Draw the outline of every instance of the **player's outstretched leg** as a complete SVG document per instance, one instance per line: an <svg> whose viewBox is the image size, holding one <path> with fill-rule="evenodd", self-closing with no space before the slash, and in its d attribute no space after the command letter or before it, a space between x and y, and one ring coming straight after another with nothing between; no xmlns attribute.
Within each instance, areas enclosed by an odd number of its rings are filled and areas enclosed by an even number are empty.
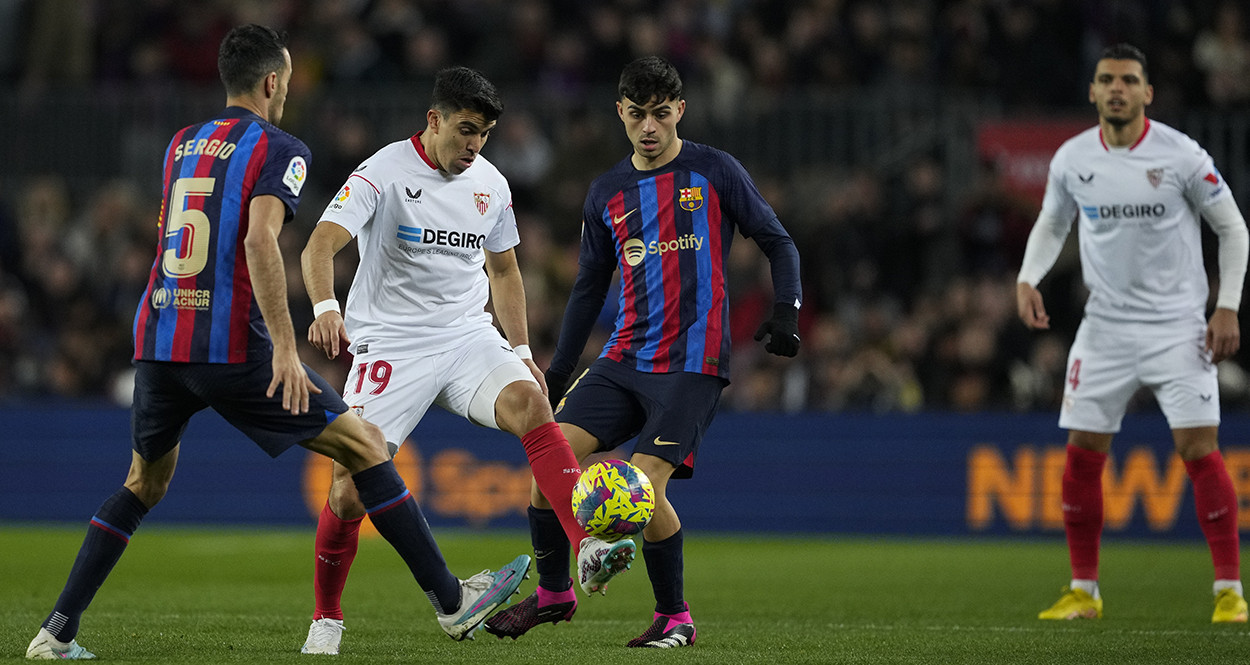
<svg viewBox="0 0 1250 665"><path fill-rule="evenodd" d="M655 613L653 623L642 635L629 641L626 646L633 648L671 648L689 646L694 644L696 637L696 629L690 613L688 604L684 604L684 608L682 612L674 614Z"/></svg>
<svg viewBox="0 0 1250 665"><path fill-rule="evenodd" d="M79 645L72 639L68 642L60 642L45 628L41 628L28 647L26 654L26 660L83 660L96 659L95 655Z"/></svg>
<svg viewBox="0 0 1250 665"><path fill-rule="evenodd" d="M630 568L636 554L636 548L632 539L624 539L610 543L591 536L582 540L578 557L578 565L580 586L587 595L597 592L605 596L607 583L618 574Z"/></svg>
<svg viewBox="0 0 1250 665"><path fill-rule="evenodd" d="M527 555L521 555L495 573L486 570L460 582L460 603L457 610L449 614L437 613L438 623L449 636L456 640L473 639L473 632L496 609L507 602L511 595L515 594L523 580L527 578L531 557Z"/></svg>
<svg viewBox="0 0 1250 665"><path fill-rule="evenodd" d="M490 617L483 625L486 631L500 638L510 637L514 640L536 626L546 623L557 624L562 621L571 621L577 607L577 600L570 577L568 589L561 591L551 591L539 586L525 600Z"/></svg>

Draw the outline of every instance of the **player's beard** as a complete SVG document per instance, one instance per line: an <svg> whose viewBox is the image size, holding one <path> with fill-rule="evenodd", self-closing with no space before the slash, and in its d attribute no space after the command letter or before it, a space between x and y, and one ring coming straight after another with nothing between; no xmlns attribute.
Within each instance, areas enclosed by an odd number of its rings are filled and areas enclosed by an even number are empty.
<svg viewBox="0 0 1250 665"><path fill-rule="evenodd" d="M1136 120L1141 114L1140 108L1135 111L1131 108L1129 113L1125 115L1115 115L1108 106L1100 105L1100 114L1103 120L1117 129L1121 129Z"/></svg>

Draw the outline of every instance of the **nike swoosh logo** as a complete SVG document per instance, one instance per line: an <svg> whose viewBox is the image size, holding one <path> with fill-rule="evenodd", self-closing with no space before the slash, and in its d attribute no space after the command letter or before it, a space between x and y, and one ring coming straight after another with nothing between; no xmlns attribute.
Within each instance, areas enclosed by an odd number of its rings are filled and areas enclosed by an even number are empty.
<svg viewBox="0 0 1250 665"><path fill-rule="evenodd" d="M663 441L657 436L653 441L654 445L658 446L681 445L677 442L669 441Z"/></svg>
<svg viewBox="0 0 1250 665"><path fill-rule="evenodd" d="M615 225L620 223L631 215L639 209L636 208L631 210L623 215L613 217L613 224Z"/></svg>

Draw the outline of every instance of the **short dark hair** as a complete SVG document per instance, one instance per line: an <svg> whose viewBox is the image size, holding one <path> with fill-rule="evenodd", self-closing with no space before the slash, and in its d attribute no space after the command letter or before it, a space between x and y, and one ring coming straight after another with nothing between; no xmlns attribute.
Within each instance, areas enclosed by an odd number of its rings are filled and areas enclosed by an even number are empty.
<svg viewBox="0 0 1250 665"><path fill-rule="evenodd" d="M1147 58L1143 51L1132 45L1125 43L1120 43L1104 48L1098 59L1133 60L1139 62L1142 68L1143 76L1147 79L1149 78Z"/></svg>
<svg viewBox="0 0 1250 665"><path fill-rule="evenodd" d="M282 71L286 65L284 54L286 46L286 35L268 27L255 24L234 27L223 39L219 49L218 66L220 77L228 95L244 94L253 90L259 81L271 73Z"/></svg>
<svg viewBox="0 0 1250 665"><path fill-rule="evenodd" d="M622 71L618 85L618 100L627 98L642 105L653 101L662 102L670 99L681 100L683 93L683 85L676 67L667 60L658 56L649 56L634 60L625 66Z"/></svg>
<svg viewBox="0 0 1250 665"><path fill-rule="evenodd" d="M488 123L496 121L503 112L504 106L496 88L481 72L462 66L443 69L436 74L432 96L431 107L445 116L460 110L466 110L482 114Z"/></svg>

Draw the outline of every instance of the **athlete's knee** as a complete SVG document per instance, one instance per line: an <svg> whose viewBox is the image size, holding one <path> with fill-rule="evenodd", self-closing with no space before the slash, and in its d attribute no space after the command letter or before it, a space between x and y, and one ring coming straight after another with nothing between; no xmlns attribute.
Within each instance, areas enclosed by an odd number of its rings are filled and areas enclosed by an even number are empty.
<svg viewBox="0 0 1250 665"><path fill-rule="evenodd" d="M345 473L340 479L337 474L331 485L328 500L332 512L341 519L348 520L356 519L364 516L366 511L354 483L349 475Z"/></svg>
<svg viewBox="0 0 1250 665"><path fill-rule="evenodd" d="M178 448L176 447L157 460L150 462L144 459L135 451L132 455L132 462L124 486L149 508L154 507L166 494L171 484L178 456Z"/></svg>
<svg viewBox="0 0 1250 665"><path fill-rule="evenodd" d="M500 428L517 436L521 436L546 423L553 422L553 417L548 400L536 384L526 381L515 381L501 392L496 402L496 421Z"/></svg>
<svg viewBox="0 0 1250 665"><path fill-rule="evenodd" d="M1173 430L1174 443L1178 454L1184 461L1191 461L1203 458L1218 450L1218 427L1198 427Z"/></svg>
<svg viewBox="0 0 1250 665"><path fill-rule="evenodd" d="M1068 444L1075 447L1087 450L1104 453L1109 452L1113 441L1114 434L1110 433L1103 433L1089 432L1077 430L1069 430Z"/></svg>

